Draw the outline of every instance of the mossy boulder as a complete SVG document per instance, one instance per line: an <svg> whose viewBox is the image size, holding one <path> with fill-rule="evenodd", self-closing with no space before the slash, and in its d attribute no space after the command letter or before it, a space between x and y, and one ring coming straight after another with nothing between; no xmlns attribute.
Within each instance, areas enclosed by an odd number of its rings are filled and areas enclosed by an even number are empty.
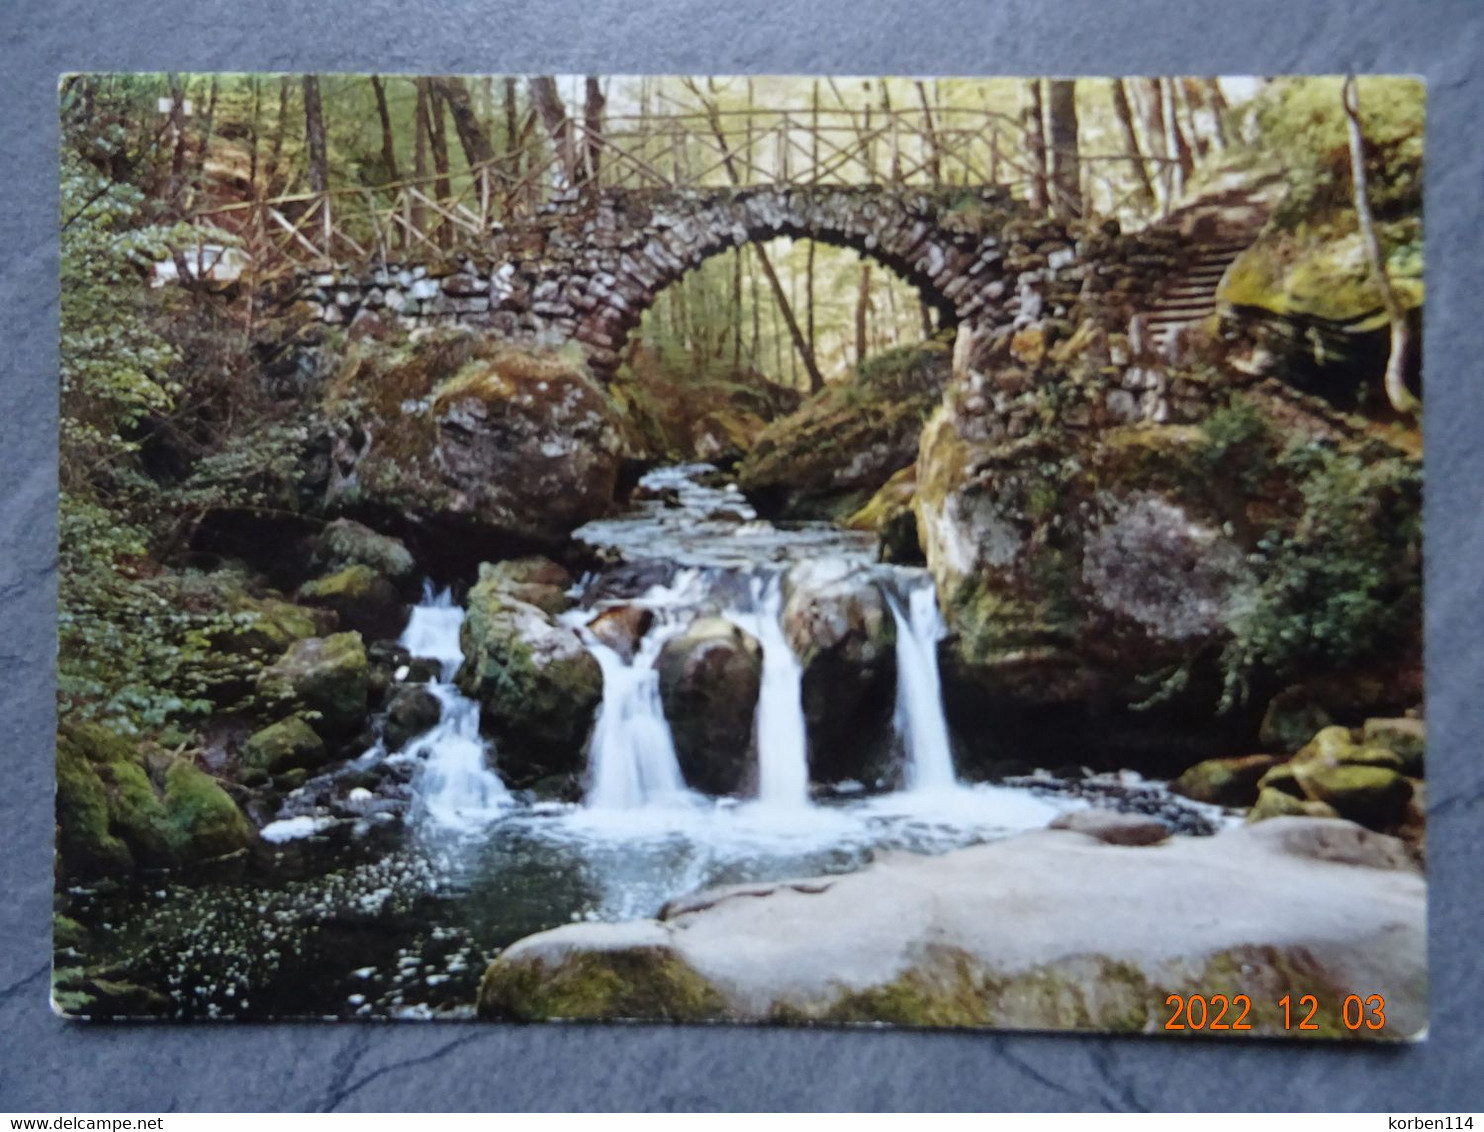
<svg viewBox="0 0 1484 1132"><path fill-rule="evenodd" d="M925 419L938 402L950 371L951 345L942 338L888 351L868 361L846 378L830 384L804 402L798 411L768 425L738 469L738 482L754 506L766 517L843 519L860 510L897 473L916 459L919 436Z"/></svg>
<svg viewBox="0 0 1484 1132"><path fill-rule="evenodd" d="M1274 787L1263 787L1245 819L1249 824L1280 817L1304 817L1337 818L1341 815L1326 802L1297 798L1292 794Z"/></svg>
<svg viewBox="0 0 1484 1132"><path fill-rule="evenodd" d="M1421 775L1424 769L1425 745L1426 734L1424 722L1419 719L1404 717L1400 718L1375 718L1366 720L1363 725L1362 736L1365 746L1372 748L1383 748L1397 754L1407 774L1415 776Z"/></svg>
<svg viewBox="0 0 1484 1132"><path fill-rule="evenodd" d="M850 529L870 531L879 535L879 559L884 562L903 564L919 564L923 562L923 552L919 541L915 511L913 505L916 495L916 464L899 470L863 507L848 518L845 525Z"/></svg>
<svg viewBox="0 0 1484 1132"><path fill-rule="evenodd" d="M1171 790L1199 802L1231 807L1250 806L1257 800L1260 781L1266 773L1282 761L1275 755L1255 755L1205 760L1189 768L1171 783Z"/></svg>
<svg viewBox="0 0 1484 1132"><path fill-rule="evenodd" d="M377 532L354 520L343 518L329 523L313 542L312 559L316 566L324 572L333 573L350 566L365 566L384 578L404 586L416 579L416 563L411 553L401 540Z"/></svg>
<svg viewBox="0 0 1484 1132"><path fill-rule="evenodd" d="M383 741L388 752L400 751L412 738L423 734L437 724L442 714L442 705L438 698L424 686L403 683L390 695L383 723Z"/></svg>
<svg viewBox="0 0 1484 1132"><path fill-rule="evenodd" d="M481 728L498 741L500 773L515 784L525 784L552 774L578 773L582 768L584 747L602 697L602 668L575 633L540 608L511 597L501 576L493 572L482 577L469 593L460 637L465 659L456 679L461 690L481 704Z"/></svg>
<svg viewBox="0 0 1484 1132"><path fill-rule="evenodd" d="M341 739L357 731L365 721L367 711L368 659L361 635L355 631L319 638L311 638L294 643L275 664L263 671L258 680L259 697L266 703L279 706L286 714L302 710L319 713L319 728L327 739Z"/></svg>
<svg viewBox="0 0 1484 1132"><path fill-rule="evenodd" d="M1411 785L1405 777L1389 767L1351 764L1331 765L1308 763L1295 765L1295 776L1309 799L1329 805L1342 816L1374 829L1385 829L1395 824L1402 816L1412 793Z"/></svg>
<svg viewBox="0 0 1484 1132"><path fill-rule="evenodd" d="M81 878L128 875L135 867L173 867L218 857L246 847L255 838L253 827L219 783L184 758L158 757L152 766L142 746L94 723L65 726L57 737L57 806L58 856L64 875Z"/></svg>
<svg viewBox="0 0 1484 1132"><path fill-rule="evenodd" d="M370 566L357 563L306 583L300 587L297 596L301 603L334 611L341 627L358 632L367 640L395 638L406 625L409 610L394 585Z"/></svg>
<svg viewBox="0 0 1484 1132"><path fill-rule="evenodd" d="M516 944L492 963L480 983L477 1007L481 1019L526 1022L562 1019L600 1021L632 1019L696 1022L726 1019L730 1013L723 995L667 946L624 946L605 949L597 955L577 952L552 964L542 955L525 956Z"/></svg>
<svg viewBox="0 0 1484 1132"><path fill-rule="evenodd" d="M515 347L482 334L444 330L395 347L368 342L358 343L326 390L325 411L343 435L340 497L346 503L392 509L432 534L455 535L471 555L509 546L560 545L575 527L606 512L612 503L627 442L625 422L617 407L589 371L577 346L557 351ZM357 436L375 440L357 445Z"/></svg>
<svg viewBox="0 0 1484 1132"><path fill-rule="evenodd" d="M328 752L324 741L302 716L292 715L250 735L243 745L242 760L246 768L275 775L297 767L316 768L326 761Z"/></svg>
<svg viewBox="0 0 1484 1132"><path fill-rule="evenodd" d="M802 669L802 701L808 736L811 779L822 782L852 780L873 783L893 773L889 747L896 675L895 624L884 595L867 570L854 569L839 561L816 561L797 564L785 578L782 623L785 636Z"/></svg>
<svg viewBox="0 0 1484 1132"><path fill-rule="evenodd" d="M724 618L708 617L695 620L682 634L665 643L657 662L661 698L685 781L694 788L713 795L738 794L748 789L752 775L753 727L762 673L762 650L756 639Z"/></svg>
<svg viewBox="0 0 1484 1132"><path fill-rule="evenodd" d="M294 641L322 634L335 628L335 616L331 611L307 608L278 598L254 598L244 593L235 596L228 605L232 618L232 629L212 635L212 647L218 650L231 653L252 654L272 659L280 655Z"/></svg>

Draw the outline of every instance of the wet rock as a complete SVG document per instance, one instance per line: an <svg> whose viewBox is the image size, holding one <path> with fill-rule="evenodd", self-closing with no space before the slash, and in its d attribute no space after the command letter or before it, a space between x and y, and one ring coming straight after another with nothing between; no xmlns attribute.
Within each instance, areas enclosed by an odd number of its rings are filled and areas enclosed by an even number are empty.
<svg viewBox="0 0 1484 1132"><path fill-rule="evenodd" d="M405 684L398 687L391 695L384 719L383 741L388 752L399 752L409 740L426 732L438 723L442 712L442 705L436 696L421 685Z"/></svg>
<svg viewBox="0 0 1484 1132"><path fill-rule="evenodd" d="M918 536L916 517L913 505L916 495L916 464L898 471L862 508L847 519L846 526L851 529L874 531L879 537L879 557L881 561L899 564L922 564L924 559Z"/></svg>
<svg viewBox="0 0 1484 1132"><path fill-rule="evenodd" d="M1295 775L1306 796L1331 807L1342 816L1372 828L1386 828L1401 818L1412 792L1408 779L1388 767L1346 764L1333 766L1308 763L1295 765Z"/></svg>
<svg viewBox="0 0 1484 1132"><path fill-rule="evenodd" d="M319 569L332 573L353 565L362 565L394 583L408 583L416 577L416 565L412 555L401 540L377 532L356 521L342 518L329 523L315 540L312 549L312 560Z"/></svg>
<svg viewBox="0 0 1484 1132"><path fill-rule="evenodd" d="M698 618L679 636L667 641L657 660L661 697L683 776L691 787L713 795L738 794L748 789L753 773L753 730L762 669L761 647L755 638L723 618Z"/></svg>
<svg viewBox="0 0 1484 1132"><path fill-rule="evenodd" d="M252 734L246 741L243 750L243 763L247 769L261 771L274 776L295 767L316 768L327 761L328 753L323 740L301 716L293 715Z"/></svg>
<svg viewBox="0 0 1484 1132"><path fill-rule="evenodd" d="M554 616L566 611L572 605L567 593L572 584L572 576L564 567L539 555L492 564L481 564L479 577L493 579L503 591L514 599L533 605Z"/></svg>
<svg viewBox="0 0 1484 1132"><path fill-rule="evenodd" d="M627 664L632 662L642 639L652 625L655 618L652 610L638 606L628 605L614 607L603 611L587 624L588 631L602 643L619 654Z"/></svg>
<svg viewBox="0 0 1484 1132"><path fill-rule="evenodd" d="M1264 823L1253 835L1268 840L1287 855L1362 867L1397 870L1415 873L1421 872L1403 840L1364 828L1352 822L1327 820L1310 817L1285 817Z"/></svg>
<svg viewBox="0 0 1484 1132"><path fill-rule="evenodd" d="M1110 844L1129 846L1153 845L1168 840L1172 831L1168 825L1155 819L1103 809L1092 808L1073 811L1060 815L1051 822L1048 828L1078 832Z"/></svg>
<svg viewBox="0 0 1484 1132"><path fill-rule="evenodd" d="M367 712L368 664L366 651L359 633L348 632L295 642L274 665L264 670L258 680L259 695L265 702L285 706L289 712L300 709L318 713L325 738L342 738L360 729Z"/></svg>
<svg viewBox="0 0 1484 1132"><path fill-rule="evenodd" d="M400 682L397 677L399 672L405 668L403 679L414 679L412 672L413 658L405 648L391 641L380 640L369 643L366 648L368 663L368 707L373 711L383 709L390 694ZM436 677L437 671L436 664L433 671Z"/></svg>
<svg viewBox="0 0 1484 1132"><path fill-rule="evenodd" d="M782 619L784 633L801 666L803 706L808 732L811 779L824 782L852 779L870 784L889 772L889 726L894 707L895 667L895 624L881 592L867 572L837 561L801 562L787 574Z"/></svg>
<svg viewBox="0 0 1484 1132"><path fill-rule="evenodd" d="M1189 768L1170 784L1173 791L1196 801L1228 807L1250 806L1257 800L1259 780L1283 760L1274 755L1251 755L1207 760Z"/></svg>
<svg viewBox="0 0 1484 1132"><path fill-rule="evenodd" d="M302 603L335 611L341 627L356 631L369 640L395 638L406 625L409 609L393 584L367 565L355 564L328 575L306 583L298 590L298 600Z"/></svg>
<svg viewBox="0 0 1484 1132"><path fill-rule="evenodd" d="M255 831L245 816L216 780L183 758L174 760L165 772L163 801L183 860L209 859L224 856L245 849L256 839Z"/></svg>
<svg viewBox="0 0 1484 1132"><path fill-rule="evenodd" d="M514 599L502 589L500 577L486 576L471 589L460 637L465 659L456 679L461 690L481 704L481 727L497 740L499 772L514 785L522 785L553 774L581 772L585 744L601 700L602 676L598 663L574 633L537 607Z"/></svg>
<svg viewBox="0 0 1484 1132"><path fill-rule="evenodd" d="M534 1019L699 1017L762 1021L818 1021L1148 1032L1162 1025L1170 993L1241 993L1270 1002L1289 994L1314 994L1324 1003L1318 1036L1351 1036L1338 1015L1344 996L1361 983L1386 998L1388 1023L1382 1039L1413 1038L1426 1024L1426 901L1424 880L1412 869L1392 866L1396 855L1337 821L1334 834L1286 820L1132 850L1057 831L1039 831L935 856L889 853L853 874L715 887L673 904L665 919L565 925L512 943L487 970L479 1000L485 1016ZM1256 1033L1281 1034L1282 1016L1253 1017ZM1213 892L1221 893L1221 914L1191 918L1188 908L1208 906Z"/></svg>

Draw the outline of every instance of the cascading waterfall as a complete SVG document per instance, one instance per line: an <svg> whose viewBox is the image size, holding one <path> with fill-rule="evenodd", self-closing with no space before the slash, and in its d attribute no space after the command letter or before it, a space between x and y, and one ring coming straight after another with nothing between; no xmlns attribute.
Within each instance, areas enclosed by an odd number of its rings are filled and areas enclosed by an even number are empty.
<svg viewBox="0 0 1484 1132"><path fill-rule="evenodd" d="M807 737L802 705L802 669L784 633L782 622L782 588L779 576L753 578L752 585L752 612L728 611L727 617L753 634L762 646L763 660L755 727L758 765L758 802L765 806L800 807L808 804Z"/></svg>
<svg viewBox="0 0 1484 1132"><path fill-rule="evenodd" d="M937 604L935 588L928 578L909 589L905 612L898 597L888 592L887 598L896 626L897 696L894 722L906 753L906 786L914 791L945 790L956 785L949 734L943 707L936 645L946 632Z"/></svg>
<svg viewBox="0 0 1484 1132"><path fill-rule="evenodd" d="M414 608L399 643L414 656L439 661L440 680L428 683L427 690L439 700L441 711L439 723L409 744L406 753L422 760L418 781L419 810L435 825L455 829L476 829L485 825L513 802L502 780L486 766L487 745L479 733L479 705L462 694L452 681L463 659L459 638L464 614L448 589L437 593L426 583L422 602Z"/></svg>
<svg viewBox="0 0 1484 1132"><path fill-rule="evenodd" d="M612 648L584 633L587 646L598 661L603 673L603 698L589 748L591 782L586 801L591 809L622 810L683 802L689 795L682 778L669 725L662 707L656 663L662 646L680 626L671 626L669 632L651 629L629 663Z"/></svg>

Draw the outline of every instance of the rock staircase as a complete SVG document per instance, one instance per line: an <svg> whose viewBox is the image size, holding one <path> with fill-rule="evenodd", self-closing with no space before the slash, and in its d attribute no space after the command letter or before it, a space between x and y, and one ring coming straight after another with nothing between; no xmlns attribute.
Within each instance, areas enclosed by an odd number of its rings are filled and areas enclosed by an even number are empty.
<svg viewBox="0 0 1484 1132"><path fill-rule="evenodd" d="M1276 172L1255 174L1249 169L1237 168L1216 173L1200 192L1156 226L1176 232L1193 251L1186 265L1165 282L1148 309L1136 318L1137 327L1133 336L1144 354L1174 360L1182 334L1216 312L1218 286L1231 263L1258 236L1282 190L1282 179Z"/></svg>

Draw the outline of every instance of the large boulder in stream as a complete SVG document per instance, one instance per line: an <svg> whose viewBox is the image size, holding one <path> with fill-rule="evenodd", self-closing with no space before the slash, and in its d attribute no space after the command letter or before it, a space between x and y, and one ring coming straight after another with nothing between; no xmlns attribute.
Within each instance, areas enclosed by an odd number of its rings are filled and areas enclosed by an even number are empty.
<svg viewBox="0 0 1484 1132"><path fill-rule="evenodd" d="M460 638L465 660L456 681L463 692L481 704L481 728L495 739L497 769L513 785L527 785L550 775L580 773L585 746L602 697L602 669L574 631L558 623L551 614L511 595L506 576L495 570L481 570L481 579L469 592Z"/></svg>
<svg viewBox="0 0 1484 1132"><path fill-rule="evenodd" d="M377 532L354 520L343 518L331 521L313 541L310 560L319 569L330 574L356 564L367 567L380 576L404 587L416 579L417 573L415 559L401 540Z"/></svg>
<svg viewBox="0 0 1484 1132"><path fill-rule="evenodd" d="M739 794L749 789L753 775L753 732L762 671L762 649L757 639L721 617L702 617L664 645L658 659L660 693L683 776L689 786L712 795Z"/></svg>
<svg viewBox="0 0 1484 1132"><path fill-rule="evenodd" d="M670 903L656 920L566 925L519 940L505 949L484 974L478 1002L481 1017L501 1019L722 1019L759 1022L828 1022L1160 1033L1170 1015L1169 994L1243 994L1252 998L1251 1033L1316 1039L1409 1040L1427 1025L1425 883L1400 842L1344 822L1288 817L1199 838L1175 837L1156 844L1119 845L1073 830L1042 830L939 855L885 853L852 874L714 887ZM1384 995L1387 1019L1384 1030L1346 1030L1340 1014L1344 998L1355 992ZM1314 1032L1286 1032L1273 1005L1286 994L1318 997Z"/></svg>
<svg viewBox="0 0 1484 1132"><path fill-rule="evenodd" d="M809 743L810 778L821 783L855 780L871 784L891 774L892 719L896 673L895 624L884 595L867 571L836 559L800 563L785 576L782 620L784 634L802 669L802 698Z"/></svg>
<svg viewBox="0 0 1484 1132"><path fill-rule="evenodd" d="M395 639L406 625L409 609L393 583L369 566L357 563L305 583L299 589L297 597L301 604L334 611L340 627L357 631L367 640Z"/></svg>
<svg viewBox="0 0 1484 1132"><path fill-rule="evenodd" d="M945 704L972 768L1009 758L1044 765L1050 752L1066 751L1082 764L1172 777L1201 759L1251 753L1267 699L1298 685L1355 718L1417 703L1420 693L1420 463L1364 425L1281 385L1215 369L1137 363L1120 337L1090 319L1075 330L1050 323L1009 337L963 328L944 404L923 429L915 503L921 540L950 633L944 652ZM1034 330L1044 347L1030 352L1021 341Z"/></svg>
<svg viewBox="0 0 1484 1132"><path fill-rule="evenodd" d="M356 343L325 393L325 411L336 432L336 495L340 505L390 511L427 534L428 552L449 557L449 565L463 565L530 547L559 546L576 527L607 512L613 501L628 437L622 414L589 371L577 347L557 351L515 347L484 334L447 329L394 346L367 341Z"/></svg>

